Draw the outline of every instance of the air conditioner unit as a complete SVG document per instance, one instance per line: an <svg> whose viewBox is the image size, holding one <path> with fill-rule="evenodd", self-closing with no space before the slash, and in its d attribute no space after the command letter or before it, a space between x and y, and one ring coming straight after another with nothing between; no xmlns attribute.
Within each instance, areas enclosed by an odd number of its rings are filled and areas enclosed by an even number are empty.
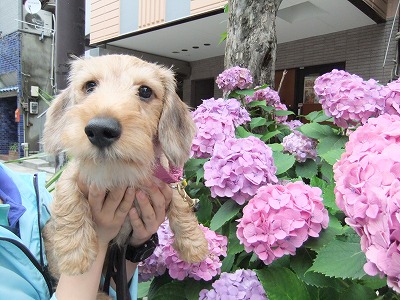
<svg viewBox="0 0 400 300"><path fill-rule="evenodd" d="M46 36L50 36L53 28L52 17L52 13L44 10L40 10L39 12L32 14L28 12L23 5L23 15L22 30L26 32L33 33Z"/></svg>
<svg viewBox="0 0 400 300"><path fill-rule="evenodd" d="M32 100L29 104L29 113L32 114L38 114L38 102L34 102Z"/></svg>

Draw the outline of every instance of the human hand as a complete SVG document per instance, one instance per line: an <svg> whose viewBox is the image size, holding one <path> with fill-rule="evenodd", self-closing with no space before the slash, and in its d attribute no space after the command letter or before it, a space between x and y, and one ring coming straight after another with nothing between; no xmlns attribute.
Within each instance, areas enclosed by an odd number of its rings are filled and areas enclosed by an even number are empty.
<svg viewBox="0 0 400 300"><path fill-rule="evenodd" d="M108 193L105 189L101 189L93 185L89 187L85 186L82 182L79 182L79 186L84 195L87 196L89 204L91 208L93 220L96 226L96 230L98 237L98 242L100 247L107 247L109 242L118 234L133 204L135 196L135 191L132 187L112 188Z"/></svg>
<svg viewBox="0 0 400 300"><path fill-rule="evenodd" d="M155 178L153 182L149 182L139 190L136 193L136 207L133 207L129 212L129 216L133 231L130 241L130 244L135 247L145 243L158 229L161 224L165 221L166 211L172 199L172 188L167 184Z"/></svg>

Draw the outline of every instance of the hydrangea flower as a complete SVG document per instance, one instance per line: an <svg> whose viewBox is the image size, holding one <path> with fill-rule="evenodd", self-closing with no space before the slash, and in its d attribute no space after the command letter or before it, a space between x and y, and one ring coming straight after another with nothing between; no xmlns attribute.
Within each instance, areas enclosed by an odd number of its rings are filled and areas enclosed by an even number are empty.
<svg viewBox="0 0 400 300"><path fill-rule="evenodd" d="M204 164L204 173L205 185L210 188L212 197L229 197L236 201L238 204L242 204L256 193L257 189L264 184L277 182L277 178L275 174L277 169L273 160L271 148L259 139L250 135L249 137L240 139L228 138L223 142L218 143L215 145L213 154L209 161Z"/></svg>
<svg viewBox="0 0 400 300"><path fill-rule="evenodd" d="M285 153L289 153L293 155L298 162L304 162L308 159L312 159L315 160L317 156L317 152L316 149L317 145L317 141L313 139L306 136L299 131L295 129L291 134L284 137L282 141L283 151Z"/></svg>
<svg viewBox="0 0 400 300"><path fill-rule="evenodd" d="M400 79L398 79L398 80L388 83L386 87L387 95L385 101L384 113L391 114L400 115Z"/></svg>
<svg viewBox="0 0 400 300"><path fill-rule="evenodd" d="M255 101L259 101L266 100L266 105L275 107L277 104L281 103L280 97L277 91L274 90L269 87L267 87L263 89L256 90L252 96L246 96L245 99L246 103L249 103Z"/></svg>
<svg viewBox="0 0 400 300"><path fill-rule="evenodd" d="M365 272L372 276L377 274L387 276L388 285L393 288L396 292L400 292L400 165L400 116L384 114L378 117L370 119L366 124L356 129L349 137L349 141L346 145L346 150L339 161L334 165L334 178L336 182L335 192L337 205L347 216L346 221L357 233L361 238L361 248L366 254L367 262L364 266Z"/></svg>
<svg viewBox="0 0 400 300"><path fill-rule="evenodd" d="M201 290L199 296L199 300L218 300L222 299L243 300L264 300L268 299L264 290L256 275L256 273L252 270L247 270L239 269L233 273L229 273L223 272L218 280L215 281L212 285L213 289L209 290L205 289Z"/></svg>
<svg viewBox="0 0 400 300"><path fill-rule="evenodd" d="M193 118L197 128L197 133L192 142L191 157L198 158L209 158L212 154L214 146L216 143L224 141L227 137L235 137L235 127L251 120L248 111L242 107L241 108L240 102L235 99L231 99L225 100L221 98L217 99L212 98L204 100L193 113Z"/></svg>
<svg viewBox="0 0 400 300"><path fill-rule="evenodd" d="M152 255L143 261L138 264L138 276L139 282L144 282L149 280L157 276L164 274L167 268L166 263L165 265L164 251L163 249L171 244L173 240L173 234L170 228L168 218L160 226L157 232L159 240L159 243Z"/></svg>
<svg viewBox="0 0 400 300"><path fill-rule="evenodd" d="M227 245L228 241L226 237L215 232L200 224L199 225L202 229L208 242L209 253L205 260L199 263L188 263L180 259L177 253L172 246L172 240L170 244L163 248L165 263L168 269L169 275L174 279L182 280L187 277L197 280L202 280L209 281L221 272L221 268L222 264L221 257L226 257L227 253Z"/></svg>
<svg viewBox="0 0 400 300"><path fill-rule="evenodd" d="M292 131L296 128L301 126L304 124L299 120L292 120L290 121L284 122L283 124L287 125Z"/></svg>
<svg viewBox="0 0 400 300"><path fill-rule="evenodd" d="M232 91L236 89L245 89L251 86L253 80L249 70L245 68L242 68L238 66L235 66L224 71L217 76L216 82L219 88L226 92Z"/></svg>
<svg viewBox="0 0 400 300"><path fill-rule="evenodd" d="M244 246L246 252L254 252L266 265L270 264L276 259L288 254L294 255L296 251L309 237L318 237L321 230L327 228L329 220L328 213L323 204L321 196L322 191L318 188L309 186L300 180L296 182L291 182L286 185L267 185L260 188L255 195L243 209L243 215L237 226L237 237Z"/></svg>
<svg viewBox="0 0 400 300"><path fill-rule="evenodd" d="M379 85L378 82L372 79L365 81L360 77L356 75L348 73L342 70L340 71L334 70L319 77L315 80L314 91L319 98L323 109L327 116L332 116L336 125L345 128L351 127L360 123L365 124L370 117L375 117L381 114L385 104L385 97L387 93L383 86Z"/></svg>

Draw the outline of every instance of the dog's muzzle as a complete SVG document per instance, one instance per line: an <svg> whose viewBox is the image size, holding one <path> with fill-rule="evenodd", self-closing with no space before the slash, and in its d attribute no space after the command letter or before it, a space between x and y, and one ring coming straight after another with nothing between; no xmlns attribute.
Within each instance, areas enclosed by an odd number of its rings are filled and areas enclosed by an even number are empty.
<svg viewBox="0 0 400 300"><path fill-rule="evenodd" d="M85 132L90 142L97 147L102 148L108 147L120 138L121 134L121 124L117 120L113 118L103 117L97 117L90 120L85 128Z"/></svg>

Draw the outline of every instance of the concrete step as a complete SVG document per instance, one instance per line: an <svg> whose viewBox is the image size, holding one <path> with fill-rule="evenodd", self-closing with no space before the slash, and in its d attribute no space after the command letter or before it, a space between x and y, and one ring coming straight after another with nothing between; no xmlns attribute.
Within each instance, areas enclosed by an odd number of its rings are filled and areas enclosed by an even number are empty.
<svg viewBox="0 0 400 300"><path fill-rule="evenodd" d="M55 173L55 167L51 166L45 166L43 167L38 167L38 169L40 172L44 172L54 175Z"/></svg>
<svg viewBox="0 0 400 300"><path fill-rule="evenodd" d="M50 163L48 161L41 159L29 159L23 161L22 164L24 167L34 169L39 170L40 167L46 167L50 166Z"/></svg>

